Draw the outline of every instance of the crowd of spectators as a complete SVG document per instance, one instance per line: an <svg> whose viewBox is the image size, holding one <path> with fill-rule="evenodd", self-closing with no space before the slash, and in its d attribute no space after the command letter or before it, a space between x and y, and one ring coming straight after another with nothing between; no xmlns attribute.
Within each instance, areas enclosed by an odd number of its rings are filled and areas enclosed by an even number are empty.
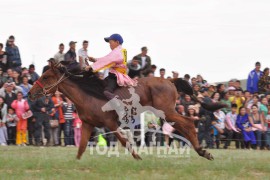
<svg viewBox="0 0 270 180"><path fill-rule="evenodd" d="M270 85L269 68L265 68L263 72L261 70L261 64L257 62L254 69L249 73L246 90L241 89L241 82L237 80L231 80L227 83L223 84L210 84L200 75L193 77L186 73L182 78L189 82L198 98L207 103L212 103L221 102L228 105L228 107L214 112L210 112L204 109L194 102L190 96L179 93L179 97L176 102L176 111L180 114L190 117L194 121L198 136L199 141L202 145L204 139L207 148L219 148L221 143L224 142L224 148L228 148L234 139L236 148L270 148ZM20 55L19 49L15 44L15 36L10 36L7 41L4 52L4 45L0 43L0 143L2 146L11 145L24 146L28 145L65 146L79 146L81 135L81 127L82 123L77 114L74 104L58 90L53 97L42 97L33 102L27 99L28 93L32 86L39 77L35 71L35 67L32 63L28 68L21 67L22 63ZM157 67L151 61L147 47L142 47L140 53L132 58L127 64L129 77L136 79L155 76L166 79L175 78L180 78L180 74L176 71L172 71L171 76L166 76L166 71L163 67L159 69L159 76L156 71ZM58 52L54 55L54 59L58 62L68 60L79 61L82 68L88 65L88 41L83 41L81 50L79 49L77 59L76 46L76 42L72 40L69 44L69 49L65 54L65 46L61 42ZM173 139L172 133L180 135L166 121L159 119L149 112L145 114L145 129L160 129L164 133L157 136L156 141L163 145L169 146ZM152 133L146 131L145 138L146 145L149 146L153 140ZM108 145L117 138L110 134L105 137ZM106 72L99 73L100 79L106 77ZM49 64L44 67L42 74L49 69ZM102 131L108 132L108 128Z"/></svg>

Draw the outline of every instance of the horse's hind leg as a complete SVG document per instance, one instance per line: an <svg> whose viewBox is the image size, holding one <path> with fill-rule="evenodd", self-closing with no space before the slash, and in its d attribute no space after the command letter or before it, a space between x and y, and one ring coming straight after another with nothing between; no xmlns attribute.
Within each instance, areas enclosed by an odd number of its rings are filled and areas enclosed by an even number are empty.
<svg viewBox="0 0 270 180"><path fill-rule="evenodd" d="M82 155L85 151L86 148L92 132L93 130L93 126L92 126L88 124L83 121L82 126L82 131L81 140L77 155L77 159L80 159Z"/></svg>
<svg viewBox="0 0 270 180"><path fill-rule="evenodd" d="M213 160L214 159L212 155L208 152L207 151L202 149L202 148L199 144L196 131L195 129L194 122L191 120L187 118L183 117L176 113L170 115L166 115L166 120L169 122L174 122L176 123L172 126L176 129L181 133L182 133L187 140L189 140L192 145L198 154L203 157L209 160Z"/></svg>
<svg viewBox="0 0 270 180"><path fill-rule="evenodd" d="M135 151L130 144L130 142L125 138L123 136L120 131L119 127L116 122L111 122L113 123L109 123L107 126L116 136L121 143L125 148L127 148L134 158L134 159L139 160L141 160L141 158Z"/></svg>

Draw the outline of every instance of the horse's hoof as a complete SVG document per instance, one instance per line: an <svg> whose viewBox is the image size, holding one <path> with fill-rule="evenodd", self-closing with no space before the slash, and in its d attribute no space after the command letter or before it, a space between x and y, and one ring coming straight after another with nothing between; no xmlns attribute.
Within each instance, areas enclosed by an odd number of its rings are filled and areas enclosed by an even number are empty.
<svg viewBox="0 0 270 180"><path fill-rule="evenodd" d="M138 160L142 160L142 159L138 154L134 154L136 155L133 155L134 159Z"/></svg>
<svg viewBox="0 0 270 180"><path fill-rule="evenodd" d="M213 159L214 161L214 158L211 153L210 153L206 151L205 152L204 157L207 159L212 161Z"/></svg>
<svg viewBox="0 0 270 180"><path fill-rule="evenodd" d="M77 157L76 155L76 159L79 160L82 158L78 156Z"/></svg>

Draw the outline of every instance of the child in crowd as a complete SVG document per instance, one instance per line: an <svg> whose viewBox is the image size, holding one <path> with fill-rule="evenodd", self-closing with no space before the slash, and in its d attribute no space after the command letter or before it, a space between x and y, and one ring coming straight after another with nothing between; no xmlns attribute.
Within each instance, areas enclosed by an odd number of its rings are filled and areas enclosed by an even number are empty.
<svg viewBox="0 0 270 180"><path fill-rule="evenodd" d="M15 115L15 110L13 108L9 107L8 109L7 120L7 124L8 138L8 142L9 146L11 144L15 145L16 143L16 127L17 123L19 120L16 114Z"/></svg>
<svg viewBox="0 0 270 180"><path fill-rule="evenodd" d="M19 119L17 126L16 139L16 144L19 146L26 146L27 141L26 137L27 133L27 119L25 119L23 118L23 114L27 112L29 110L29 106L27 101L23 99L23 94L20 92L18 92L17 95L17 100L15 100L12 102L11 107L14 108Z"/></svg>
<svg viewBox="0 0 270 180"><path fill-rule="evenodd" d="M81 132L82 122L79 117L77 113L75 111L74 113L74 120L73 124L74 128L74 136L75 146L78 147L79 147L81 139Z"/></svg>

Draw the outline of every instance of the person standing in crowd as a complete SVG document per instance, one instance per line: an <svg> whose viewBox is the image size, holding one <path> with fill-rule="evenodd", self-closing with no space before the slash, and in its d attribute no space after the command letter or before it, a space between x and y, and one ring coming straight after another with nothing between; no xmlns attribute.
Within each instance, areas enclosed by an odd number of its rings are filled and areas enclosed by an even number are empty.
<svg viewBox="0 0 270 180"><path fill-rule="evenodd" d="M0 86L1 88L4 84L5 83L7 82L7 78L5 74L4 73L3 69L1 67L0 70Z"/></svg>
<svg viewBox="0 0 270 180"><path fill-rule="evenodd" d="M49 69L51 66L51 62L56 60L53 58L49 58L51 59L47 60L48 64L47 65L43 67L42 74L46 72L48 69L49 71Z"/></svg>
<svg viewBox="0 0 270 180"><path fill-rule="evenodd" d="M191 99L190 95L185 94L184 97L185 98L181 100L181 105L183 105L185 109L185 112L188 112L188 107L191 105L195 105L195 102Z"/></svg>
<svg viewBox="0 0 270 180"><path fill-rule="evenodd" d="M6 146L7 144L8 137L6 124L7 120L7 106L4 102L4 100L1 96L0 98L0 145L2 146Z"/></svg>
<svg viewBox="0 0 270 180"><path fill-rule="evenodd" d="M151 60L150 56L147 55L148 51L147 47L142 47L141 49L141 53L135 56L139 59L139 63L141 67L141 72L143 78L143 76L147 76L147 75L151 70Z"/></svg>
<svg viewBox="0 0 270 180"><path fill-rule="evenodd" d="M238 116L237 117L236 123L237 127L241 130L243 138L243 139L245 143L246 148L250 149L250 145L254 150L256 147L256 138L252 130L252 125L250 124L248 114L247 115L246 110L244 106L240 107Z"/></svg>
<svg viewBox="0 0 270 180"><path fill-rule="evenodd" d="M69 50L65 53L64 57L64 61L67 61L72 63L77 61L76 48L76 43L78 43L74 41L70 41L69 46Z"/></svg>
<svg viewBox="0 0 270 180"><path fill-rule="evenodd" d="M247 85L247 90L253 94L254 94L254 93L259 91L258 86L259 79L260 79L262 75L263 77L263 73L260 69L261 67L261 63L260 62L256 62L255 67L255 69L250 72L248 76Z"/></svg>
<svg viewBox="0 0 270 180"><path fill-rule="evenodd" d="M7 42L7 45L5 49L7 54L7 60L8 68L16 69L16 70L20 71L21 68L19 67L22 65L21 60L19 49L15 44L14 41L15 41L15 37L14 36L10 36Z"/></svg>
<svg viewBox="0 0 270 180"><path fill-rule="evenodd" d="M214 104L215 103L216 103L220 101L220 94L217 92L213 92L211 96L211 98Z"/></svg>
<svg viewBox="0 0 270 180"><path fill-rule="evenodd" d="M212 83L213 84L209 84L208 87L208 93L210 97L216 92L216 84ZM220 95L220 94L219 93L219 95Z"/></svg>
<svg viewBox="0 0 270 180"><path fill-rule="evenodd" d="M16 114L14 109L12 107L8 107L7 121L7 125L8 139L8 144L11 145L15 145L16 143L16 129L17 123L19 120Z"/></svg>
<svg viewBox="0 0 270 180"><path fill-rule="evenodd" d="M224 84L219 84L216 86L217 92L221 94L225 92L225 88L226 89Z"/></svg>
<svg viewBox="0 0 270 180"><path fill-rule="evenodd" d="M200 119L197 113L199 110L199 108L195 107L197 106L191 105L188 107L187 115L186 113L187 117L190 117L194 122L195 127L196 131L197 133L198 131L198 124Z"/></svg>
<svg viewBox="0 0 270 180"><path fill-rule="evenodd" d="M58 135L58 143L59 144L56 144L61 146L62 142L61 144L61 137L62 131L64 134L65 126L65 121L63 111L63 103L64 103L62 98L61 96L62 94L58 91L56 91L55 94L56 95L52 97L52 100L54 104L54 106L56 110L55 112L57 120L58 120L59 124L59 126L55 131L57 130L58 134L57 137Z"/></svg>
<svg viewBox="0 0 270 180"><path fill-rule="evenodd" d="M27 123L28 135L28 143L29 145L33 145L34 139L35 125L36 117L35 112L33 108L33 105L34 101L31 101L28 97L27 100L31 111L33 114L32 116L27 119Z"/></svg>
<svg viewBox="0 0 270 180"><path fill-rule="evenodd" d="M70 48L66 53L64 57L64 61L66 61L66 63L69 63L67 67L67 70L72 73L80 72L81 70L80 64L77 62L76 47L76 43L78 42L72 41L69 44Z"/></svg>
<svg viewBox="0 0 270 180"><path fill-rule="evenodd" d="M190 79L191 78L189 74L185 74L184 76L184 80L185 80L191 84Z"/></svg>
<svg viewBox="0 0 270 180"><path fill-rule="evenodd" d="M153 135L154 135L154 131L158 130L160 127L160 118L156 117L155 114L149 111L147 111L144 113L145 119L145 142L147 147L152 146L150 145L155 145L156 142L154 142Z"/></svg>
<svg viewBox="0 0 270 180"><path fill-rule="evenodd" d="M268 105L269 105L268 101L266 97L262 97L260 101L261 103L261 105L259 107L259 112L262 112L265 118L267 116L268 112Z"/></svg>
<svg viewBox="0 0 270 180"><path fill-rule="evenodd" d="M222 135L224 134L225 124L225 120L226 116L224 112L220 110L216 110L213 114L214 114L215 121L212 122L212 124L214 127L214 136L217 150L218 149L219 149L220 144L220 140L221 136Z"/></svg>
<svg viewBox="0 0 270 180"><path fill-rule="evenodd" d="M261 102L259 100L259 96L257 95L253 95L253 97L249 102L247 105L247 112L250 113L252 109L252 107L254 104L258 106L259 108L261 106Z"/></svg>
<svg viewBox="0 0 270 180"><path fill-rule="evenodd" d="M200 110L199 114L201 118L200 119L198 126L198 140L201 145L204 138L206 142L206 148L213 148L213 141L211 137L211 130L212 124L211 124L213 119L214 119L213 113L201 107ZM208 90L207 88L203 87L200 91L200 92L203 97L202 99L204 103L211 104L212 102L211 98L209 97Z"/></svg>
<svg viewBox="0 0 270 180"><path fill-rule="evenodd" d="M240 80L236 80L234 83L234 87L238 90L242 91L243 93L243 90L241 86L241 81Z"/></svg>
<svg viewBox="0 0 270 180"><path fill-rule="evenodd" d="M157 68L157 66L153 64L151 66L151 71L148 73L152 72L154 75Z"/></svg>
<svg viewBox="0 0 270 180"><path fill-rule="evenodd" d="M64 61L64 55L65 57L64 50L64 45L62 42L59 46L59 50L54 56L54 60L55 58L56 63L63 61Z"/></svg>
<svg viewBox="0 0 270 180"><path fill-rule="evenodd" d="M16 86L20 86L22 82L20 74L21 73L17 70L13 70L13 76L12 80L15 84Z"/></svg>
<svg viewBox="0 0 270 180"><path fill-rule="evenodd" d="M263 72L263 74L260 79L258 83L258 85L259 93L262 94L270 93L270 87L269 89L270 79L269 72L269 68L265 68Z"/></svg>
<svg viewBox="0 0 270 180"><path fill-rule="evenodd" d="M127 66L128 68L128 76L131 78L133 78L137 76L140 77L141 73L141 65L139 63L139 59L136 55L135 58L134 56L130 63L129 62Z"/></svg>
<svg viewBox="0 0 270 180"><path fill-rule="evenodd" d="M224 135L226 135L226 139L227 139L224 145L224 149L227 149L230 144L233 137L235 137L236 141L236 148L239 149L239 142L242 142L238 140L240 139L241 140L242 138L240 130L236 127L237 111L237 106L236 104L232 104L231 106L231 110L230 112L226 114L225 124Z"/></svg>
<svg viewBox="0 0 270 180"><path fill-rule="evenodd" d="M202 86L206 86L207 85L207 81L203 79L204 78L200 75L197 75L197 76L196 80L197 78L197 82L202 88Z"/></svg>
<svg viewBox="0 0 270 180"><path fill-rule="evenodd" d="M4 44L0 43L0 67L5 73L7 69L7 54L4 50L3 52L3 45Z"/></svg>
<svg viewBox="0 0 270 180"><path fill-rule="evenodd" d="M242 96L242 91L238 89L236 89L235 94L235 95L230 97L229 100L230 100L232 104L237 104L238 112L239 114L239 110L241 106L242 107L243 106L245 102L245 98L243 97Z"/></svg>
<svg viewBox="0 0 270 180"><path fill-rule="evenodd" d="M0 90L0 95L2 98L3 96L8 107L11 107L12 102L17 98L17 95L15 95L19 92L23 92L22 91L21 87L15 85L15 83L11 82L8 81L8 82L4 84L2 88Z"/></svg>
<svg viewBox="0 0 270 180"><path fill-rule="evenodd" d="M65 146L73 146L74 144L73 126L73 121L74 119L73 114L75 110L75 107L73 103L66 97L66 102L63 103L64 117L66 122L65 123L65 128L64 132L65 138Z"/></svg>
<svg viewBox="0 0 270 180"><path fill-rule="evenodd" d="M38 80L40 76L35 72L35 65L31 64L30 66L29 64L29 72L31 79L29 81L30 84L32 85Z"/></svg>
<svg viewBox="0 0 270 180"><path fill-rule="evenodd" d="M16 114L19 119L18 123L17 124L16 140L16 144L19 146L26 146L27 140L26 136L27 134L27 119L25 119L23 118L23 114L27 112L30 108L27 101L23 99L23 95L22 92L18 92L17 95L17 100L14 100L11 105L11 107L15 110Z"/></svg>
<svg viewBox="0 0 270 180"><path fill-rule="evenodd" d="M27 76L23 76L22 79L22 84L19 86L22 88L23 98L26 99L27 99L28 95L28 93L32 87L32 85L28 83L28 77Z"/></svg>
<svg viewBox="0 0 270 180"><path fill-rule="evenodd" d="M49 122L50 118L49 114L51 114L54 109L54 105L50 97L46 97L44 96L40 98L33 102L33 109L35 113L36 119L34 127L35 127L35 131L34 134L36 146L40 146L42 141L41 135L42 133L42 125L44 128L44 132L47 143L46 145L49 146L50 138L50 126Z"/></svg>
<svg viewBox="0 0 270 180"><path fill-rule="evenodd" d="M264 125L264 117L263 113L259 112L258 106L255 104L251 106L252 111L251 114L249 116L249 121L252 127L256 129L254 132L256 139L257 143L257 147L261 149L265 148L263 146L262 140L266 138L264 138L264 134L266 130L266 129Z"/></svg>
<svg viewBox="0 0 270 180"><path fill-rule="evenodd" d="M74 138L75 146L78 147L79 147L81 139L81 135L82 131L81 132L82 127L81 129L82 125L82 122L79 117L77 113L75 111L74 116L75 117L74 120L73 124L74 130Z"/></svg>
<svg viewBox="0 0 270 180"><path fill-rule="evenodd" d="M228 91L226 92L227 91L221 93L221 98L220 102L227 105L228 106L221 109L225 114L226 114L231 111L231 105L232 105L230 100L229 99L229 92Z"/></svg>
<svg viewBox="0 0 270 180"><path fill-rule="evenodd" d="M193 85L193 90L195 95L198 96L199 94L200 88L199 83L198 85L197 83Z"/></svg>
<svg viewBox="0 0 270 180"><path fill-rule="evenodd" d="M160 78L165 79L165 73L166 73L164 68L161 68L160 71Z"/></svg>
<svg viewBox="0 0 270 180"><path fill-rule="evenodd" d="M173 77L174 78L178 78L179 77L179 73L176 71L172 71Z"/></svg>
<svg viewBox="0 0 270 180"><path fill-rule="evenodd" d="M170 147L170 143L171 141L169 140L173 138L173 133L175 130L169 123L165 121L162 127L163 134L164 134L165 141L165 145L168 149Z"/></svg>
<svg viewBox="0 0 270 180"><path fill-rule="evenodd" d="M81 69L83 69L87 66L89 66L89 62L87 61L89 61L88 48L87 50L88 46L88 41L84 40L82 45L84 46L78 51L79 61Z"/></svg>

